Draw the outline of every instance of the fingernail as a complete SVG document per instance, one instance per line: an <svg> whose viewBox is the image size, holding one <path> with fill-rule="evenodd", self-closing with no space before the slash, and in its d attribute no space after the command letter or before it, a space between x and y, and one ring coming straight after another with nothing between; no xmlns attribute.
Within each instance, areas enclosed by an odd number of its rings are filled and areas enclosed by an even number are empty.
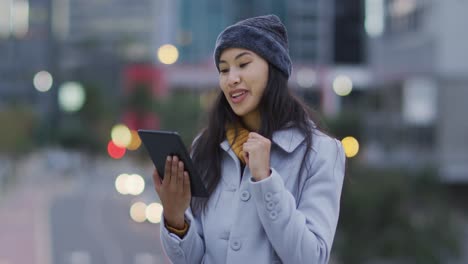
<svg viewBox="0 0 468 264"><path fill-rule="evenodd" d="M167 161L171 161L171 157L169 155L167 158Z"/></svg>

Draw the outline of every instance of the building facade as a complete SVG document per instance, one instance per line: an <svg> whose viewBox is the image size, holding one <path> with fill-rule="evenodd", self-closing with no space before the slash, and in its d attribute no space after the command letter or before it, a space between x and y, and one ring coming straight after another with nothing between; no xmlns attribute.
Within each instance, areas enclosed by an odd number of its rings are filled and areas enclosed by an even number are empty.
<svg viewBox="0 0 468 264"><path fill-rule="evenodd" d="M437 167L443 179L452 182L468 182L468 176L468 125L466 114L468 107L464 101L468 96L468 54L465 50L468 45L468 36L462 32L463 25L468 25L468 19L463 11L468 9L468 3L457 1L428 1L414 0L408 1L390 0L382 1L378 0L367 6L366 25L372 37L368 40L369 64L375 78L375 88L374 112L368 116L367 128L369 141L368 157L378 163L387 163L406 166L433 166Z"/></svg>

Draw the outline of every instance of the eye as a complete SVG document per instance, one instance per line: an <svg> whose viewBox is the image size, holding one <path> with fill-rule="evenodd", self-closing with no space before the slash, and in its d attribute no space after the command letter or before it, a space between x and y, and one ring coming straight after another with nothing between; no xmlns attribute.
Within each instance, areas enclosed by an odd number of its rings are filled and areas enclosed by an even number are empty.
<svg viewBox="0 0 468 264"><path fill-rule="evenodd" d="M229 69L220 69L220 73L225 73L229 72Z"/></svg>
<svg viewBox="0 0 468 264"><path fill-rule="evenodd" d="M249 64L251 63L249 62L245 63L243 63L239 65L242 69L243 68Z"/></svg>

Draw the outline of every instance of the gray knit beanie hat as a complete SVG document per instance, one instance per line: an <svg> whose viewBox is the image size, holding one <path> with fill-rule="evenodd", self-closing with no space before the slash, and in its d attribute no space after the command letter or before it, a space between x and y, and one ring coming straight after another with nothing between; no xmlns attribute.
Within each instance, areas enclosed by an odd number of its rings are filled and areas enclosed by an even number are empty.
<svg viewBox="0 0 468 264"><path fill-rule="evenodd" d="M263 58L276 67L288 77L290 76L292 65L289 54L287 32L285 27L279 18L274 15L267 15L250 18L240 21L235 24L228 27L220 33L217 39L214 53L214 57L216 66L219 71L219 64L220 56L223 50L229 48L242 48L250 50L256 53Z"/></svg>

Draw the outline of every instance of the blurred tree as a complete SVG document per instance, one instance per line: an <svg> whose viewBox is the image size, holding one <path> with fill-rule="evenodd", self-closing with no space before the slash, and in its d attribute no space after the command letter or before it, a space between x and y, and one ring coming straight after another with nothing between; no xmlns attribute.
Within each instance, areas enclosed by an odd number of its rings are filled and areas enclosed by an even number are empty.
<svg viewBox="0 0 468 264"><path fill-rule="evenodd" d="M36 133L38 117L32 108L23 105L13 104L14 105L9 105L4 109L0 109L0 126L1 124L0 143L0 194L6 186L15 182L17 178L16 169L18 159L24 154L33 148L34 144L34 134Z"/></svg>
<svg viewBox="0 0 468 264"><path fill-rule="evenodd" d="M166 130L173 130L179 133L187 147L190 147L193 139L199 131L199 123L202 112L202 109L200 103L200 97L198 93L187 91L179 91L173 93L158 105L154 109L160 113L161 121L161 129Z"/></svg>
<svg viewBox="0 0 468 264"><path fill-rule="evenodd" d="M37 123L37 117L32 108L19 105L15 105L0 111L0 123L2 127L2 130L0 138L0 152L12 155L24 153L33 147L34 140L34 135Z"/></svg>
<svg viewBox="0 0 468 264"><path fill-rule="evenodd" d="M459 250L459 224L456 212L449 202L445 186L440 183L433 170L415 171L388 170L374 169L360 167L355 164L349 167L343 193L340 220L335 241L335 253L343 263L350 264L377 263L375 261L391 261L391 263L431 263L436 264L445 263L449 257L458 256Z"/></svg>
<svg viewBox="0 0 468 264"><path fill-rule="evenodd" d="M69 148L76 148L88 151L92 153L103 152L106 150L106 146L109 136L112 117L112 105L107 102L100 86L90 83L85 83L83 86L85 90L86 98L84 105L78 112L72 113L65 113L62 115L57 137L60 144Z"/></svg>
<svg viewBox="0 0 468 264"><path fill-rule="evenodd" d="M149 112L153 110L154 103L153 96L151 93L151 87L148 86L150 85L144 82L135 84L135 87L131 93L127 96L125 104L125 108L130 109L138 114L143 114Z"/></svg>
<svg viewBox="0 0 468 264"><path fill-rule="evenodd" d="M353 136L359 140L361 137L361 131L362 127L361 123L360 114L356 112L344 112L339 115L333 118L325 119L325 123L332 134L334 136L341 140L345 137L349 136Z"/></svg>

